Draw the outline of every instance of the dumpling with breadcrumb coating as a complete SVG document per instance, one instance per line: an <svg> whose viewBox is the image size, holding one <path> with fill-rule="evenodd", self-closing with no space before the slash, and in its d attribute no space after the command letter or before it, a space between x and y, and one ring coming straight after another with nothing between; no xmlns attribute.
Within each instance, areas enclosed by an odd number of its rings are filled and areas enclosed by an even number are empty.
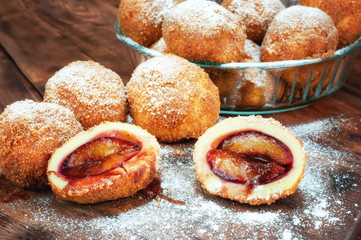
<svg viewBox="0 0 361 240"><path fill-rule="evenodd" d="M126 87L127 90L130 112L133 119L133 123L147 130L163 142L173 142L191 138L196 138L203 134L204 131L215 124L220 112L220 105L218 89L212 82L207 74L197 65L175 55L165 55L153 58L143 63L137 67Z"/></svg>

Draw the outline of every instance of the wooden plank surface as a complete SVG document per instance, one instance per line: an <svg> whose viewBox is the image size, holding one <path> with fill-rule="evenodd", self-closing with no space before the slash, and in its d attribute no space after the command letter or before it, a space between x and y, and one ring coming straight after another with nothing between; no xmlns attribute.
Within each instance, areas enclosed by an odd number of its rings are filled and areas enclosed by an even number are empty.
<svg viewBox="0 0 361 240"><path fill-rule="evenodd" d="M123 78L128 79L134 66L127 59L127 52L122 44L119 43L114 33L113 27L116 17L116 7L109 2L104 3L102 2L79 3L72 1L16 1L8 1L4 6L0 8L0 28L1 36L0 40L2 45L7 50L26 77L31 80L40 92L44 93L44 86L47 80L58 70L70 62L76 60L82 60L93 59L110 68L117 73L122 73ZM110 8L114 11L102 13L102 8L106 10Z"/></svg>
<svg viewBox="0 0 361 240"><path fill-rule="evenodd" d="M9 184L4 177L0 175L0 198L13 195L20 198L9 203L0 203L0 239L185 239L357 239L361 231L361 83L361 57L359 53L351 70L349 80L341 90L329 97L309 107L294 111L264 116L275 118L295 132L305 144L308 161L305 176L296 193L269 206L249 206L213 196L202 190L193 170L192 155L195 140L170 145L162 144L162 161L158 181L154 181L150 187L130 198L91 205L80 205L56 199L50 190L42 191L21 190ZM75 59L92 59L115 71L127 82L135 67L125 46L117 40L113 28L116 17L118 1L85 0L75 1L71 0L59 1L12 0L0 2L0 107L2 111L7 104L27 98L41 101L46 81L59 69ZM177 204L155 196L167 196L184 204ZM182 150L183 155L176 154L176 150Z"/></svg>
<svg viewBox="0 0 361 240"><path fill-rule="evenodd" d="M11 58L8 54L3 47L0 46L0 80L1 78L0 85L0 106L1 112L5 106L14 102L20 99L32 99L42 101L42 96L33 85L29 81L18 68Z"/></svg>

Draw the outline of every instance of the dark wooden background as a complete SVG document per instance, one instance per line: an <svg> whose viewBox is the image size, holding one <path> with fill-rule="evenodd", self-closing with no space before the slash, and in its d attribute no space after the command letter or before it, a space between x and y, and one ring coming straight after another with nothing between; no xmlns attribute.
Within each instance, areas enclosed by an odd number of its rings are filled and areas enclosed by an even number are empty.
<svg viewBox="0 0 361 240"><path fill-rule="evenodd" d="M58 70L73 60L94 60L118 73L124 81L128 81L135 67L131 62L126 47L119 42L114 33L114 28L119 0L64 0L60 1L50 0L0 0L0 109L3 110L5 106L15 101L26 99L42 100L46 81ZM307 123L333 116L345 116L350 119L360 120L361 116L361 56L359 53L351 70L349 78L344 87L333 95L309 107L295 111L276 114L271 115L286 125ZM0 239L19 239L56 238L55 235L45 235L39 230L30 231L26 226L26 221L23 214L4 211L0 213ZM344 129L340 137L326 140L331 144L345 141L346 136L352 136L353 144L348 147L348 151L352 154L349 160L360 164L361 148L360 121L356 121L350 129L357 129L357 131ZM357 239L361 230L361 214L358 214L354 221L349 223L344 232L335 232L332 239L346 236L350 239ZM4 178L0 178L1 193L6 193L16 188L9 185ZM359 181L358 189L354 194L352 199L361 198ZM72 204L72 210L81 212L85 209ZM33 192L27 194L34 195L50 194L52 193ZM61 239L62 230L56 229ZM172 147L182 149L181 145L173 145ZM106 209L106 204L96 209ZM1 204L6 210L6 203ZM27 235L21 235L22 230ZM354 203L350 199L350 206ZM360 211L360 206L355 211ZM86 211L92 211L88 207ZM70 214L66 210L64 214ZM324 239L320 235L318 239Z"/></svg>

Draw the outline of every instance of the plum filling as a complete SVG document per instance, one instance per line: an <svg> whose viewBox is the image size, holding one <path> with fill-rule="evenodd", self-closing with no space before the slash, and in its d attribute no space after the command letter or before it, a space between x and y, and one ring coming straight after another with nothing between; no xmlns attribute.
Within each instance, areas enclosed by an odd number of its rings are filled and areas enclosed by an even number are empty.
<svg viewBox="0 0 361 240"><path fill-rule="evenodd" d="M89 142L79 147L69 155L67 157L61 167L60 173L70 179L78 179L102 174L122 165L133 157L140 151L140 147L135 143L117 138L113 137L100 137Z"/></svg>
<svg viewBox="0 0 361 240"><path fill-rule="evenodd" d="M227 181L249 185L260 185L269 183L284 176L292 167L293 159L291 152L285 144L275 138L260 132L254 131L246 131L232 135L224 139L215 150L210 151L207 156L208 163L212 171L217 175Z"/></svg>

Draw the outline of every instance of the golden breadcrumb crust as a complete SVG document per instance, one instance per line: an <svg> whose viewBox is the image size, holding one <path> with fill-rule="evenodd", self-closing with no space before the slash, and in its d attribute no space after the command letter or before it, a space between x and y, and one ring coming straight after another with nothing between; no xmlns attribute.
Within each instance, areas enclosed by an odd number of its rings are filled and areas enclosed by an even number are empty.
<svg viewBox="0 0 361 240"><path fill-rule="evenodd" d="M137 0L121 0L118 10L118 16L119 24L122 30L125 34L136 42L143 46L148 47L161 38L162 34L163 11L175 6L178 3L184 1L182 0Z"/></svg>
<svg viewBox="0 0 361 240"><path fill-rule="evenodd" d="M186 1L176 6L165 14L162 30L164 40L170 51L172 53L193 61L225 63L223 62L236 62L241 60L246 36L245 28L241 23L236 16L216 3L211 1L200 0L198 1Z"/></svg>
<svg viewBox="0 0 361 240"><path fill-rule="evenodd" d="M247 39L253 40L255 43L261 44L269 25L275 16L281 11L286 9L280 0L251 0L253 1L245 0L224 0L221 5L239 17L246 27Z"/></svg>
<svg viewBox="0 0 361 240"><path fill-rule="evenodd" d="M331 17L335 24L339 32L339 41L338 48L346 47L352 43L356 40L361 36L361 1L357 0L300 0L299 4L312 7L317 7L325 12Z"/></svg>
<svg viewBox="0 0 361 240"><path fill-rule="evenodd" d="M225 104L226 106L247 107L262 107L272 98L275 92L275 80L272 74L265 70L260 70L255 68L251 68L244 70L222 70L214 68L206 69L206 70L212 80L218 88L220 92L220 96L221 104Z"/></svg>
<svg viewBox="0 0 361 240"><path fill-rule="evenodd" d="M292 6L280 12L273 20L267 32L261 47L261 59L265 62L271 62L287 60L309 59L318 58L325 58L333 55L336 49L338 42L338 32L331 18L325 13L319 9L302 6ZM325 68L328 64L326 61L318 64L297 68L289 68L281 72L281 79L291 84L295 81L297 87L304 87L309 79L311 71L313 71L310 87L313 88L320 82ZM323 83L325 85L330 81L331 73L326 78ZM332 72L333 65L329 64L327 72Z"/></svg>
<svg viewBox="0 0 361 240"><path fill-rule="evenodd" d="M111 70L104 67L98 63L91 61L76 61L67 65L52 76L45 85L45 89L44 102L49 102L58 104L66 107L72 110L78 120L82 125L86 129L99 124L105 121L125 121L127 110L125 91L124 85L119 75Z"/></svg>
<svg viewBox="0 0 361 240"><path fill-rule="evenodd" d="M150 59L137 67L127 85L127 89L130 112L134 123L146 129L160 140L164 142L173 142L185 139L196 138L203 134L205 130L214 125L218 117L220 110L220 106L218 89L212 82L204 71L197 65L175 55L165 55Z"/></svg>
<svg viewBox="0 0 361 240"><path fill-rule="evenodd" d="M30 100L27 100L14 103L8 106L0 116L0 168L2 173L9 181L18 186L26 188L44 188L48 183L46 175L46 170L49 158L54 149L73 136L83 130L80 124L76 119L74 115L69 109L55 104L34 102Z"/></svg>

